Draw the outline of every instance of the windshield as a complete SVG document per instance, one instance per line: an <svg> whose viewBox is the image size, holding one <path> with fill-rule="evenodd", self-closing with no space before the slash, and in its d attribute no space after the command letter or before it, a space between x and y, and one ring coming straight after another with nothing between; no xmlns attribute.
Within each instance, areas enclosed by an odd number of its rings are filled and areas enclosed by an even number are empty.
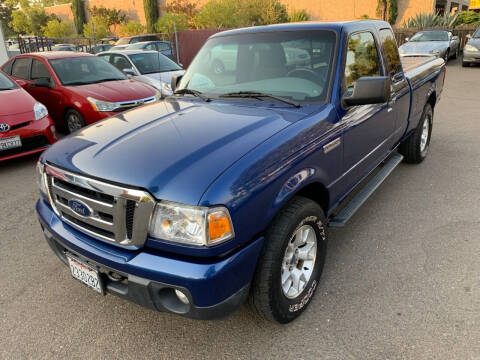
<svg viewBox="0 0 480 360"><path fill-rule="evenodd" d="M129 57L141 74L147 74L173 71L182 70L182 68L174 62L165 56L159 53L143 53L141 54L128 55Z"/></svg>
<svg viewBox="0 0 480 360"><path fill-rule="evenodd" d="M251 33L215 37L207 41L193 61L179 84L178 90L187 88L205 93L212 97L218 96L234 92L259 92L288 98L298 101L321 102L326 100L328 93L328 84L332 66L336 37L333 31L318 30L316 31L302 31Z"/></svg>
<svg viewBox="0 0 480 360"><path fill-rule="evenodd" d="M126 76L112 65L99 57L91 56L86 57L66 58L51 60L50 62L52 66L63 85L81 85L104 82L107 81L122 80L126 79Z"/></svg>
<svg viewBox="0 0 480 360"><path fill-rule="evenodd" d="M6 76L0 72L0 91L5 90L10 90L16 88L16 86L14 82L12 81Z"/></svg>
<svg viewBox="0 0 480 360"><path fill-rule="evenodd" d="M415 42L436 41L449 41L449 39L448 32L444 31L429 31L427 32L420 32L414 35L410 40L410 41Z"/></svg>
<svg viewBox="0 0 480 360"><path fill-rule="evenodd" d="M473 38L480 38L480 28L478 29L476 29L478 30L474 33Z"/></svg>

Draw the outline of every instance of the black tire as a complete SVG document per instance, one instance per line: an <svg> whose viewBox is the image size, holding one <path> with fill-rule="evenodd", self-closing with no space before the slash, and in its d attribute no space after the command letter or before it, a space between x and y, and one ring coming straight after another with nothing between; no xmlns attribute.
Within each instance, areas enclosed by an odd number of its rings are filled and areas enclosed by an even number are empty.
<svg viewBox="0 0 480 360"><path fill-rule="evenodd" d="M404 157L405 162L413 164L418 164L422 162L427 156L430 143L431 136L433 123L433 110L430 104L426 104L422 114L422 116L416 129L414 133L405 140L399 147L399 151ZM424 124L428 121L428 126L427 137L425 141L425 147L422 146L422 133L424 133Z"/></svg>
<svg viewBox="0 0 480 360"><path fill-rule="evenodd" d="M67 132L69 134L78 130L85 126L85 122L83 117L77 110L71 109L66 112L65 117L65 128Z"/></svg>
<svg viewBox="0 0 480 360"><path fill-rule="evenodd" d="M258 263L252 284L249 301L253 309L262 317L267 320L280 323L287 323L298 317L306 308L310 302L316 290L324 265L327 247L326 224L326 219L320 206L312 200L301 197L294 197L284 209L282 209L270 225L266 233L264 247ZM283 266L287 267L289 263L285 260L287 247L295 243L295 234L303 227L308 229L309 234L313 234L311 228L316 236L316 253L313 263L313 269L308 280L297 286L299 292L297 296L288 298L284 291L282 283ZM298 252L293 252L297 262L293 267L293 257L289 268L301 271L308 270L303 260L299 260Z"/></svg>
<svg viewBox="0 0 480 360"><path fill-rule="evenodd" d="M447 49L447 50L444 57L445 64L447 64L449 60L450 56L450 49Z"/></svg>

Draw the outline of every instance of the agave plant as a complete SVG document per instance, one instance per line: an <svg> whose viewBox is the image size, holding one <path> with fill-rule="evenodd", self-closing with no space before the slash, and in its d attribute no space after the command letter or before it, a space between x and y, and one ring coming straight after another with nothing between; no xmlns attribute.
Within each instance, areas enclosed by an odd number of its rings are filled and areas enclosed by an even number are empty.
<svg viewBox="0 0 480 360"><path fill-rule="evenodd" d="M441 15L434 13L420 13L415 16L411 18L407 19L407 21L403 23L403 28L423 28L440 27L444 27L453 28L457 24L458 18L458 13L454 14L449 14Z"/></svg>

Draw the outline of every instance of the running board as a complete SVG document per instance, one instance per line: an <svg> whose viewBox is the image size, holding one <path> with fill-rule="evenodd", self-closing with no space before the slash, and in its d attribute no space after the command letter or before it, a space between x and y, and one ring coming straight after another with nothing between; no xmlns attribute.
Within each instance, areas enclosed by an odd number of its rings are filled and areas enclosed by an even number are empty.
<svg viewBox="0 0 480 360"><path fill-rule="evenodd" d="M403 156L399 154L396 154L391 157L371 179L358 191L340 211L340 212L331 219L328 225L330 227L339 228L344 226L347 222L363 204L390 174L403 160Z"/></svg>

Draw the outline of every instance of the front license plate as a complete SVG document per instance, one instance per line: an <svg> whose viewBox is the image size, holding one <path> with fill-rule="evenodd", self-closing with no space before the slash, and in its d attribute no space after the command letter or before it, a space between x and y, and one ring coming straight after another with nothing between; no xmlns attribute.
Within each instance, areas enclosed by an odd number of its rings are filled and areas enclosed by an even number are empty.
<svg viewBox="0 0 480 360"><path fill-rule="evenodd" d="M103 295L103 289L100 277L98 271L90 266L80 262L77 260L67 255L67 257L70 267L71 273L73 277L79 280L97 292Z"/></svg>
<svg viewBox="0 0 480 360"><path fill-rule="evenodd" d="M14 148L21 147L22 145L21 139L20 136L11 136L13 137L9 137L1 139L0 140L0 151L9 149Z"/></svg>

